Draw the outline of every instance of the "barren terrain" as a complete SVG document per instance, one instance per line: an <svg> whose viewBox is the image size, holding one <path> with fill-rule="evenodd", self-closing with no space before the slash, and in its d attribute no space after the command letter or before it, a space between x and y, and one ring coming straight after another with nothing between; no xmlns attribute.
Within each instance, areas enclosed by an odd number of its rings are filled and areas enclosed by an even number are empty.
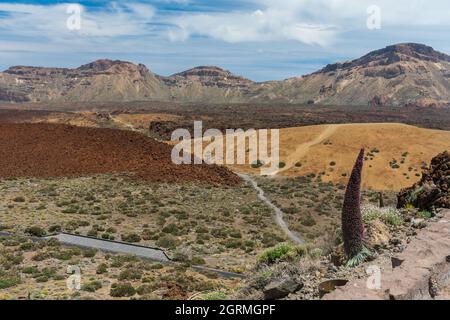
<svg viewBox="0 0 450 320"><path fill-rule="evenodd" d="M433 156L443 151L450 149L450 132L446 131L423 129L401 124L383 124L360 124L326 125L308 127L281 129L280 134L280 163L284 164L280 167L278 175L289 177L305 176L311 174L320 176L324 182L330 182L345 184L352 168L355 156L362 147L366 149L366 164L364 170L363 186L369 189L398 191L402 188L409 186L420 179L422 168L428 164ZM259 174L259 169L253 168L250 164L245 166L231 166L236 170L255 174Z"/></svg>
<svg viewBox="0 0 450 320"><path fill-rule="evenodd" d="M177 182L195 181L204 183L221 184L235 184L241 180L223 167L203 165L197 166L174 165L171 159L171 147L163 143L158 142L141 134L123 130L89 128L54 124L0 124L0 143L2 147L0 151L0 177L55 177L66 176L73 177L103 173L132 173L141 178L154 181Z"/></svg>

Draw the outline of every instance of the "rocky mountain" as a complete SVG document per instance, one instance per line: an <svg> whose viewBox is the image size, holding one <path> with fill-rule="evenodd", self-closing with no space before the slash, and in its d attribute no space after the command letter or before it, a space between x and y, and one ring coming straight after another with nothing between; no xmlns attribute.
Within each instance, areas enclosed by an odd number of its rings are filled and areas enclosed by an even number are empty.
<svg viewBox="0 0 450 320"><path fill-rule="evenodd" d="M330 65L312 74L280 81L257 83L213 66L201 66L167 77L158 76L150 71L144 66L121 61L99 60L75 69L49 68L40 68L20 66L8 69L0 74L0 101L13 102L34 102L57 101L71 102L96 101L165 101L207 103L244 103L249 102L264 103L273 102L332 105L348 105L397 106L411 105L440 107L450 105L450 56L436 51L432 48L421 44L405 43L386 47L354 60Z"/></svg>
<svg viewBox="0 0 450 320"><path fill-rule="evenodd" d="M168 86L173 99L181 101L196 102L202 101L207 102L244 102L251 94L252 88L258 85L252 81L233 74L229 71L213 66L201 66L167 77L162 77L163 82Z"/></svg>
<svg viewBox="0 0 450 320"><path fill-rule="evenodd" d="M406 104L429 105L449 105L450 97L450 56L436 51L430 47L418 44L398 44L372 52L356 60L329 65L317 72L303 77L290 79L283 82L271 84L269 89L263 91L263 96L267 92L274 97L287 97L290 102L344 105L365 105L369 104L374 106L389 105L401 106Z"/></svg>
<svg viewBox="0 0 450 320"><path fill-rule="evenodd" d="M125 101L148 100L168 100L169 96L167 88L157 75L152 74L144 65L136 65L128 62L105 60L98 60L75 69L55 68L42 68L21 66L13 67L0 74L0 101L27 102L62 101L68 102L81 101Z"/></svg>

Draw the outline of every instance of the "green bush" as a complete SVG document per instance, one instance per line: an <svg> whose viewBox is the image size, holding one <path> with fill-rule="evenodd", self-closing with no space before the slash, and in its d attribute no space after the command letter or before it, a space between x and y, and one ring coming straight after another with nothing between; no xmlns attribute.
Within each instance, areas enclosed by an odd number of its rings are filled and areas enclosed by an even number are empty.
<svg viewBox="0 0 450 320"><path fill-rule="evenodd" d="M222 292L211 292L213 293L209 293L203 296L203 299L209 301L215 301L226 300L227 298L227 297L226 293Z"/></svg>
<svg viewBox="0 0 450 320"><path fill-rule="evenodd" d="M91 248L89 249L87 249L83 251L83 257L87 258L91 258L95 256L97 253L97 249Z"/></svg>
<svg viewBox="0 0 450 320"><path fill-rule="evenodd" d="M61 232L62 228L60 225L52 225L54 226L50 226L48 230L50 234L51 233L57 233Z"/></svg>
<svg viewBox="0 0 450 320"><path fill-rule="evenodd" d="M177 242L176 238L170 235L166 235L158 239L156 243L158 247L160 247L168 249L172 249L176 247L177 243Z"/></svg>
<svg viewBox="0 0 450 320"><path fill-rule="evenodd" d="M115 297L131 297L135 295L136 293L136 289L129 283L116 283L111 286L110 295L110 296Z"/></svg>
<svg viewBox="0 0 450 320"><path fill-rule="evenodd" d="M420 217L428 219L433 217L433 214L429 211L426 210L419 212L419 215Z"/></svg>
<svg viewBox="0 0 450 320"><path fill-rule="evenodd" d="M22 203L26 201L24 197L23 196L19 196L15 198L14 197L13 201L18 203Z"/></svg>
<svg viewBox="0 0 450 320"><path fill-rule="evenodd" d="M7 272L0 270L0 289L4 289L9 288L15 286L21 282L20 275L16 274L18 273L11 272Z"/></svg>
<svg viewBox="0 0 450 320"><path fill-rule="evenodd" d="M369 223L377 219L388 225L397 226L402 223L402 219L400 214L398 210L394 208L390 207L379 208L379 207L372 205L367 205L362 208L362 214L364 223Z"/></svg>
<svg viewBox="0 0 450 320"><path fill-rule="evenodd" d="M141 241L141 237L137 234L136 233L132 233L130 234L122 235L122 241L123 241L131 243L136 243Z"/></svg>
<svg viewBox="0 0 450 320"><path fill-rule="evenodd" d="M130 268L123 271L119 274L119 280L139 280L141 279L143 275L143 271L139 269L135 268Z"/></svg>
<svg viewBox="0 0 450 320"><path fill-rule="evenodd" d="M81 288L82 291L90 292L94 292L102 288L102 283L99 281L92 281L88 283L83 285Z"/></svg>
<svg viewBox="0 0 450 320"><path fill-rule="evenodd" d="M299 252L296 247L289 244L280 244L272 248L270 248L266 250L258 257L258 261L261 263L266 263L271 264L277 262L275 261L284 260L290 260L296 256L297 256Z"/></svg>
<svg viewBox="0 0 450 320"><path fill-rule="evenodd" d="M206 263L206 262L202 257L194 256L191 260L192 264L197 265L205 265Z"/></svg>
<svg viewBox="0 0 450 320"><path fill-rule="evenodd" d="M46 235L46 231L40 227L36 226L33 226L26 229L25 232L26 233L32 236L39 237L44 237Z"/></svg>
<svg viewBox="0 0 450 320"><path fill-rule="evenodd" d="M99 274L103 274L107 272L107 268L108 268L106 264L104 263L103 263L99 265L98 266L96 270L96 273Z"/></svg>
<svg viewBox="0 0 450 320"><path fill-rule="evenodd" d="M260 160L256 160L258 161L253 162L251 166L252 168L257 169L262 167L263 165L264 167L264 162Z"/></svg>

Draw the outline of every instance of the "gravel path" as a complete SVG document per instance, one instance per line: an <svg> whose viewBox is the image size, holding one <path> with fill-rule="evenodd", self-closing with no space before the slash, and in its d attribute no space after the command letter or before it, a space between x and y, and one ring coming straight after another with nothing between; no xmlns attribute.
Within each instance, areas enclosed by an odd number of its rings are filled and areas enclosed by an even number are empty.
<svg viewBox="0 0 450 320"><path fill-rule="evenodd" d="M251 184L254 189L258 192L258 197L268 206L272 209L275 214L275 218L278 225L289 238L289 239L298 244L304 244L305 242L300 237L290 230L287 224L284 220L284 214L281 209L274 205L265 195L264 191L260 188L255 180L250 176L245 174L239 173L235 173L240 177L247 182Z"/></svg>

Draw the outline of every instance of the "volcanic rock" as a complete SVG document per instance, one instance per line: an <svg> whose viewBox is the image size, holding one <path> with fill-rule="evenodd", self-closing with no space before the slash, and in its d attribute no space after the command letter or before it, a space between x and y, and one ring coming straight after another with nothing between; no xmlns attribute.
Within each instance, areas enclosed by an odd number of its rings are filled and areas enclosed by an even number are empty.
<svg viewBox="0 0 450 320"><path fill-rule="evenodd" d="M0 178L29 177L45 178L62 177L74 177L113 173L127 173L141 179L160 182L173 182L177 183L192 182L215 184L234 185L240 182L240 178L224 167L212 165L177 165L172 162L171 157L172 147L138 133L124 130L90 128L56 124L0 124Z"/></svg>
<svg viewBox="0 0 450 320"><path fill-rule="evenodd" d="M422 179L411 187L401 191L398 196L398 208L403 208L408 205L412 205L417 208L430 211L434 208L450 208L450 154L446 151L432 159L430 167L425 170L423 174Z"/></svg>

